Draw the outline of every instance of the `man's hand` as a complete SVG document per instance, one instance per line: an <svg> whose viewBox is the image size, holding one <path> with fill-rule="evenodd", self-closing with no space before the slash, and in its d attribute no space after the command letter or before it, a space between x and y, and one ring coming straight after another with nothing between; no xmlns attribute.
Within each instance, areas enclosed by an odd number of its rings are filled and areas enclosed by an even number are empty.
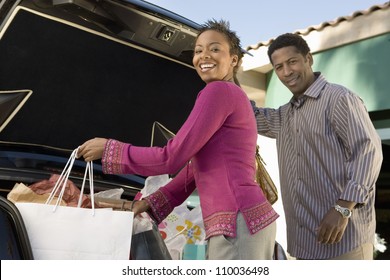
<svg viewBox="0 0 390 280"><path fill-rule="evenodd" d="M319 243L326 244L333 244L339 242L342 238L349 220L350 219L344 217L332 207L327 213L324 217L317 229L317 239Z"/></svg>

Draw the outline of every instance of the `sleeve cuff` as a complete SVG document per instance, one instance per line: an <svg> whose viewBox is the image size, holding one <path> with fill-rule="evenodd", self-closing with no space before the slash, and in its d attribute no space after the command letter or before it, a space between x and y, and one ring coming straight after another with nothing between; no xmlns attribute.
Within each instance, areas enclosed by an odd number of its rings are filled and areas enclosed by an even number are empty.
<svg viewBox="0 0 390 280"><path fill-rule="evenodd" d="M163 193L161 190L157 190L157 191L147 197L143 198L143 199L147 201L150 207L148 214L159 224L173 211L173 207L170 204L167 198Z"/></svg>
<svg viewBox="0 0 390 280"><path fill-rule="evenodd" d="M102 160L102 167L103 173L108 174L123 174L121 166L122 156L123 150L125 143L112 139L109 139L106 143L103 153Z"/></svg>

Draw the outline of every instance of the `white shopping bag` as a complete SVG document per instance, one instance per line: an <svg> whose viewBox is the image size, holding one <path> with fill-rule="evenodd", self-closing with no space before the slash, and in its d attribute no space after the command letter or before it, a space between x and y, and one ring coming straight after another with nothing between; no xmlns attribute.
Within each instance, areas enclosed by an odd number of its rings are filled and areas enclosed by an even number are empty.
<svg viewBox="0 0 390 280"><path fill-rule="evenodd" d="M129 260L132 231L133 212L123 211L113 211L110 209L95 209L94 215L91 214L92 209L62 206L58 206L53 213L53 205L34 203L16 203L17 206L23 218L28 234L32 248L34 259L45 260L64 260L68 259L79 260L84 259L91 260L102 259L107 260Z"/></svg>
<svg viewBox="0 0 390 280"><path fill-rule="evenodd" d="M63 260L70 259L79 260L83 259L92 260L102 259L107 260L121 259L128 260L130 256L130 251L133 222L133 212L123 211L114 211L110 208L106 209L94 209L80 208L81 198L79 202L79 207L71 207L49 204L60 186L62 194L77 152L77 148L72 154L58 182L54 188L46 204L34 203L16 203L24 221L30 241L33 253L34 259L45 260ZM87 172L89 173L92 205L94 205L93 196L93 171L92 163L87 163L87 166L81 193L83 193ZM58 199L61 202L61 193Z"/></svg>

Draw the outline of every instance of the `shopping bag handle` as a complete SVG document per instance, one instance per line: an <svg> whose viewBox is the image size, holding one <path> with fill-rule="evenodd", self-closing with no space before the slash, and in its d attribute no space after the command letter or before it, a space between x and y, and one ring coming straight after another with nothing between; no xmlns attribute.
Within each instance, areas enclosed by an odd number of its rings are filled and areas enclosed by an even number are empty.
<svg viewBox="0 0 390 280"><path fill-rule="evenodd" d="M78 148L72 152L72 153L67 162L58 179L46 202L46 204L50 204L53 199L55 195L58 191L61 185L63 186L59 195L57 201L56 205L58 205L60 200L62 199L66 184L66 182L68 179L69 175L74 163L76 157L74 156L77 154Z"/></svg>
<svg viewBox="0 0 390 280"><path fill-rule="evenodd" d="M76 157L77 159L78 149L80 148L76 148L71 154L65 166L47 200L45 204L50 204L58 190L61 189L56 202L53 208L53 212L54 212L62 199L70 173L73 167ZM84 188L88 173L91 199L92 209L92 215L96 214L95 213L94 200L94 195L93 172L93 165L92 161L86 162L86 167L82 184L82 189L81 187L80 195L77 208L81 208L82 196L84 192Z"/></svg>
<svg viewBox="0 0 390 280"><path fill-rule="evenodd" d="M86 182L87 174L89 175L89 180L90 194L92 207L93 213L94 216L94 208L95 210L94 203L94 192L93 173L93 163L94 162L90 161L88 162L87 162L83 180L79 198L78 205L77 207L80 208L81 206L82 200L82 196L84 192L85 182Z"/></svg>

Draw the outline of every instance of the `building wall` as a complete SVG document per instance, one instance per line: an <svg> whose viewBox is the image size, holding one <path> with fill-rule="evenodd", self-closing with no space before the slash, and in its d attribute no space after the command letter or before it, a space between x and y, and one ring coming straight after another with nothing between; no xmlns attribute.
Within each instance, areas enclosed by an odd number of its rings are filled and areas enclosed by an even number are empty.
<svg viewBox="0 0 390 280"><path fill-rule="evenodd" d="M295 32L300 35L308 42L314 57L314 70L323 72L330 81L343 84L357 93L365 102L370 112L390 109L390 98L387 98L387 89L390 85L388 78L390 74L390 1L382 5L376 5L364 11L359 11L350 16L343 16L331 22L325 22L317 26L312 26L300 31ZM252 86L250 96L256 101L258 106L276 107L287 102L292 95L277 79L272 70L267 54L268 47L272 39L267 42L259 42L256 47L248 47L249 55L244 56L241 75L250 77L253 85L253 78L256 78L258 90ZM245 80L242 84L244 90L246 85Z"/></svg>
<svg viewBox="0 0 390 280"><path fill-rule="evenodd" d="M313 54L314 63L313 70L321 72L329 82L344 85L362 98L370 114L372 120L383 142L390 145L390 33L387 33L367 39L319 52ZM280 82L273 70L265 74L267 83L266 96L264 104L267 107L276 108L289 101L292 95L290 91Z"/></svg>
<svg viewBox="0 0 390 280"><path fill-rule="evenodd" d="M349 88L361 97L364 101L369 112L390 109L390 33L382 35L350 44L313 54L314 61L313 70L322 72L329 82L341 84ZM271 71L267 73L267 79L269 82L267 89L267 97L264 104L268 107L277 107L285 103L291 98L291 94L288 90L278 79L274 72Z"/></svg>

